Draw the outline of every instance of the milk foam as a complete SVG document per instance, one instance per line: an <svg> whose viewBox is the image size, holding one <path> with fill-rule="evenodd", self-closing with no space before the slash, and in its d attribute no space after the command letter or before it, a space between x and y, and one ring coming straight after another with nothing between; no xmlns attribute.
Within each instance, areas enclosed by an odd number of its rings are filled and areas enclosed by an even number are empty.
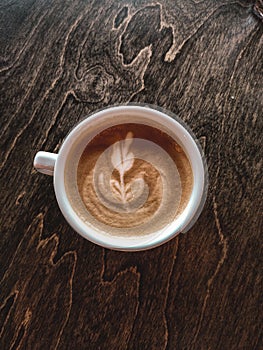
<svg viewBox="0 0 263 350"><path fill-rule="evenodd" d="M82 219L98 229L112 235L121 235L130 236L143 235L160 230L173 221L184 209L190 197L193 183L193 176L189 161L183 150L174 139L162 131L146 125L128 123L111 127L101 132L89 141L78 162L77 177L77 185L75 189L68 183L67 187L74 209Z"/></svg>

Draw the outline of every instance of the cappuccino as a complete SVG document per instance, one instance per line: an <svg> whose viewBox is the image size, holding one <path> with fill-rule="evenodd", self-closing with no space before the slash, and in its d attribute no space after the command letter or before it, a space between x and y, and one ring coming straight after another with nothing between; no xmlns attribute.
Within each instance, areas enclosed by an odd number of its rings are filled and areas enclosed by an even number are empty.
<svg viewBox="0 0 263 350"><path fill-rule="evenodd" d="M118 236L142 236L165 229L171 223L183 212L189 201L193 186L193 175L191 165L187 155L184 150L171 135L160 127L137 123L122 123L107 127L100 131L87 134L87 139L83 134L81 152L73 151L65 173L65 186L67 195L73 209L83 221L106 234Z"/></svg>

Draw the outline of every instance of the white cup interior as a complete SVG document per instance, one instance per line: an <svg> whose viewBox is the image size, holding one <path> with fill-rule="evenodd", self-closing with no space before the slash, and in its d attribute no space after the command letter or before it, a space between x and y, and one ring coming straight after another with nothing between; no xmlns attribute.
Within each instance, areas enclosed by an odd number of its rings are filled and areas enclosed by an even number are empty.
<svg viewBox="0 0 263 350"><path fill-rule="evenodd" d="M191 134L182 124L178 119L173 119L162 111L143 106L122 105L108 108L97 112L79 123L69 134L63 143L58 155L54 171L54 184L57 201L62 212L69 224L80 234L87 239L97 244L110 249L133 251L149 249L159 245L169 240L177 234L186 230L193 224L202 208L205 199L206 181L206 172L204 160L199 147ZM64 175L66 163L69 157L72 159L72 168L76 167L79 159L87 143L87 134L90 140L101 131L113 125L119 124L127 122L140 123L160 128L175 139L183 148L188 157L192 167L194 181L192 193L189 202L181 215L165 228L157 232L143 236L114 236L101 231L81 220L71 205L65 189ZM127 116L132 116L132 120L127 121Z"/></svg>

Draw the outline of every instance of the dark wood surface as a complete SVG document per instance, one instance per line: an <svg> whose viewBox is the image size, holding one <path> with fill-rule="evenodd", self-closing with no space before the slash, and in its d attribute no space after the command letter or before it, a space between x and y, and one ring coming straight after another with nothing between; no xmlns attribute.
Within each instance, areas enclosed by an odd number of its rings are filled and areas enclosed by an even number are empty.
<svg viewBox="0 0 263 350"><path fill-rule="evenodd" d="M133 349L212 349L262 349L262 252L260 235L262 224L262 118L263 26L254 1L205 0L201 1L123 1L1 0L0 7L1 138L0 330L0 350L19 349ZM167 244L146 252L126 253L107 250L86 241L71 229L58 209L53 189L52 178L38 173L32 167L34 155L39 150L57 152L68 131L82 118L93 111L108 105L129 102L142 102L158 105L178 114L195 132L206 154L210 178L208 198L200 219L186 235L181 234Z"/></svg>

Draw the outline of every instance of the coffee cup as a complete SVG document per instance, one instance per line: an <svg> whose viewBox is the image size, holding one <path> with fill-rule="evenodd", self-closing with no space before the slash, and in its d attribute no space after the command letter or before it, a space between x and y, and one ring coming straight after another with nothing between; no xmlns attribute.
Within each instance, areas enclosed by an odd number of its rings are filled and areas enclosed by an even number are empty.
<svg viewBox="0 0 263 350"><path fill-rule="evenodd" d="M192 131L177 117L157 107L142 105L120 105L109 107L96 112L79 122L67 136L57 154L41 151L36 154L33 165L39 172L53 176L55 193L58 204L65 218L75 231L90 241L106 248L125 251L136 251L149 249L165 243L181 232L185 233L191 228L200 214L206 198L208 182L206 162L200 146Z"/></svg>

